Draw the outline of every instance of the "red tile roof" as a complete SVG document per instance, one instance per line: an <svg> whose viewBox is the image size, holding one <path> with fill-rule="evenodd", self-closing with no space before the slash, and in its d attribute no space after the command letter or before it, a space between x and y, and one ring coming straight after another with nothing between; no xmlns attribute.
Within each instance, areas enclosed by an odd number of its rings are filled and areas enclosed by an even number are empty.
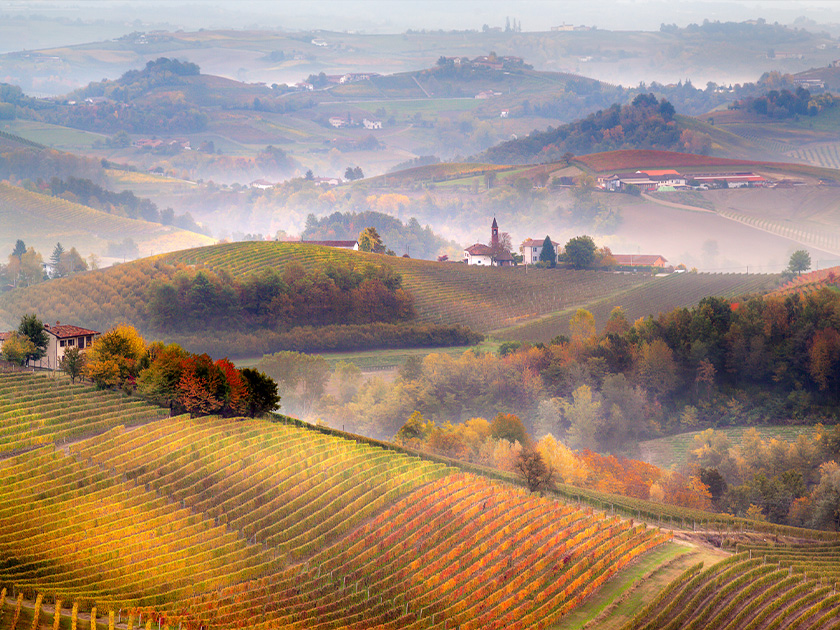
<svg viewBox="0 0 840 630"><path fill-rule="evenodd" d="M63 338L79 337L84 336L97 335L101 334L100 332L71 325L56 325L52 326L46 323L45 330L60 339Z"/></svg>
<svg viewBox="0 0 840 630"><path fill-rule="evenodd" d="M465 249L466 252L473 256L492 256L492 251L490 247L481 243L477 243Z"/></svg>
<svg viewBox="0 0 840 630"><path fill-rule="evenodd" d="M666 263L668 260L660 255L650 255L638 254L632 255L612 254L613 257L619 265L638 265L642 266L649 265L656 265Z"/></svg>

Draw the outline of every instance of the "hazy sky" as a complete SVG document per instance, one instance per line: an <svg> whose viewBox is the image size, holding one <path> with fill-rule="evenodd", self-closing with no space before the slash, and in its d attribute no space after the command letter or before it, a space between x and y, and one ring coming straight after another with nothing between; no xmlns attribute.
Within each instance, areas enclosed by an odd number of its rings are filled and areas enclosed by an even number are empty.
<svg viewBox="0 0 840 630"><path fill-rule="evenodd" d="M840 2L824 0L769 0L730 2L715 0L622 0L616 1L594 0L239 0L194 0L185 2L153 0L10 0L0 6L1 13L39 13L84 20L109 20L161 24L188 29L203 28L242 28L249 27L297 29L362 30L368 32L401 32L407 29L480 29L482 25L503 26L507 17L518 21L524 31L548 30L550 26L564 23L592 25L607 29L656 30L662 22L684 25L705 20L738 21L761 17L769 21L789 23L802 16L820 23L840 23Z"/></svg>

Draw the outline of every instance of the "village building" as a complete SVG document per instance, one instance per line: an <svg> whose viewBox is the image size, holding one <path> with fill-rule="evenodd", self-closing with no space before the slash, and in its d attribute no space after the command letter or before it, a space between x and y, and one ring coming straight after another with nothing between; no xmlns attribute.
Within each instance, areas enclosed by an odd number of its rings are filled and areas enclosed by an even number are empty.
<svg viewBox="0 0 840 630"><path fill-rule="evenodd" d="M366 129L371 130L378 129L382 129L382 122L378 120L374 120L365 118L363 120L363 125Z"/></svg>
<svg viewBox="0 0 840 630"><path fill-rule="evenodd" d="M618 267L666 267L668 263L667 259L660 255L640 254L611 254L615 260Z"/></svg>
<svg viewBox="0 0 840 630"><path fill-rule="evenodd" d="M489 245L478 243L472 245L464 249L463 259L468 265L491 266L506 267L514 265L514 260L511 252L500 247L500 242L498 224L494 217L491 227L491 240Z"/></svg>
<svg viewBox="0 0 840 630"><path fill-rule="evenodd" d="M66 351L73 347L83 351L92 344L94 339L100 336L100 332L72 325L61 325L59 321L54 325L44 324L44 329L48 336L48 343L44 357L38 361L30 362L29 366L53 370L57 370L60 362ZM0 351L4 343L13 333L11 332L0 333Z"/></svg>
<svg viewBox="0 0 840 630"><path fill-rule="evenodd" d="M254 188L264 190L272 188L276 185L268 180L262 179L258 179L253 181L249 185L250 188Z"/></svg>
<svg viewBox="0 0 840 630"><path fill-rule="evenodd" d="M520 252L523 256L523 260L524 264L534 264L539 263L543 248L544 240L527 239L520 245ZM560 244L551 240L555 253L555 262L559 262L561 251Z"/></svg>

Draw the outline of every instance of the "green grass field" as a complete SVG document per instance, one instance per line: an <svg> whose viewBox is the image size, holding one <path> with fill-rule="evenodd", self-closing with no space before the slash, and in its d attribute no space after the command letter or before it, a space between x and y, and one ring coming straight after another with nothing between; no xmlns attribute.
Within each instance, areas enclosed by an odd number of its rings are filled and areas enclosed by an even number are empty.
<svg viewBox="0 0 840 630"><path fill-rule="evenodd" d="M694 437L702 432L695 431L641 442L639 446L643 460L665 469L682 466L687 463L689 452L694 446ZM738 443L746 431L752 428L756 429L764 439L776 438L788 442L794 442L799 435L808 434L813 431L813 426L767 426L743 427L722 427L714 431L725 434L734 445Z"/></svg>
<svg viewBox="0 0 840 630"><path fill-rule="evenodd" d="M55 125L43 122L24 120L5 121L3 126L9 125L6 131L52 148L71 152L92 149L94 142L103 142L108 136L101 134Z"/></svg>

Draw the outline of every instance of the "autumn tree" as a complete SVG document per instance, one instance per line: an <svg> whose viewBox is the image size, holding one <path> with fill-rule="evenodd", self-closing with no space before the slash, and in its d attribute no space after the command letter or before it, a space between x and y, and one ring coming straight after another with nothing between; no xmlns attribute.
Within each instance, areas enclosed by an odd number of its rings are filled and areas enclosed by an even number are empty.
<svg viewBox="0 0 840 630"><path fill-rule="evenodd" d="M360 233L358 238L359 250L362 251L376 253L385 253L385 247L377 230L373 227L367 227Z"/></svg>
<svg viewBox="0 0 840 630"><path fill-rule="evenodd" d="M525 448L520 453L516 461L515 466L516 470L525 482L530 492L535 492L550 489L553 485L555 476L555 472L551 467L547 465L539 450L529 448Z"/></svg>
<svg viewBox="0 0 840 630"><path fill-rule="evenodd" d="M140 371L144 360L148 360L146 342L133 326L122 324L111 329L96 339L87 352L87 363L84 369L84 375L95 383L99 388L122 387L133 389L134 382Z"/></svg>
<svg viewBox="0 0 840 630"><path fill-rule="evenodd" d="M787 270L800 276L803 271L807 271L811 266L811 257L808 251L803 249L792 252Z"/></svg>
<svg viewBox="0 0 840 630"><path fill-rule="evenodd" d="M3 344L1 353L4 360L17 365L22 366L26 363L27 357L31 356L35 351L35 347L29 338L17 332L12 332L6 339Z"/></svg>
<svg viewBox="0 0 840 630"><path fill-rule="evenodd" d="M529 440L527 432L520 418L513 414L505 413L500 413L490 422L490 434L493 439L503 439L512 442L517 442L523 446L527 444Z"/></svg>
<svg viewBox="0 0 840 630"><path fill-rule="evenodd" d="M75 383L76 379L82 376L86 360L86 355L76 346L67 349L58 364L58 368L65 373L71 378L71 382Z"/></svg>

